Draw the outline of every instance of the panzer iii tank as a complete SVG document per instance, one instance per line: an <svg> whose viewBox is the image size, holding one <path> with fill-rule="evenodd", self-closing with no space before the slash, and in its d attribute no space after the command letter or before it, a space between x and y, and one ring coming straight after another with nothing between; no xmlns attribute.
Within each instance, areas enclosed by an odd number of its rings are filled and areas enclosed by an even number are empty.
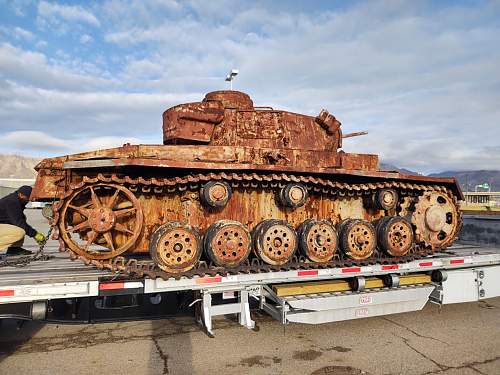
<svg viewBox="0 0 500 375"><path fill-rule="evenodd" d="M411 176L379 169L377 155L347 153L341 150L343 138L357 134L342 135L341 123L325 109L316 117L263 107L255 107L247 94L235 91L218 91L207 94L201 102L182 104L163 112L163 145L131 145L46 159L35 166L38 173L31 200L52 202L54 235L72 256L101 267L158 277L164 277L211 273L256 272L293 267L306 268L379 261L387 262L411 259L444 249L455 240L462 223L457 202L463 198L455 179Z"/></svg>

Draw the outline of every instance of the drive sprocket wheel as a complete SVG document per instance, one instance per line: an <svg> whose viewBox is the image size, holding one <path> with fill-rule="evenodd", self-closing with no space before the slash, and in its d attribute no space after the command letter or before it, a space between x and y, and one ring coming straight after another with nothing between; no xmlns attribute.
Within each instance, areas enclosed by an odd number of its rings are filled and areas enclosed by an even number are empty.
<svg viewBox="0 0 500 375"><path fill-rule="evenodd" d="M374 226L369 221L354 219L348 219L341 224L340 237L340 245L345 255L352 259L359 260L363 260L369 258L373 253L375 249L377 240L376 239L376 234Z"/></svg>
<svg viewBox="0 0 500 375"><path fill-rule="evenodd" d="M263 221L256 226L253 232L254 248L255 254L265 262L272 265L282 265L288 262L296 251L297 245L297 236L292 226L285 221L270 219Z"/></svg>
<svg viewBox="0 0 500 375"><path fill-rule="evenodd" d="M152 234L149 250L152 257L156 264L164 271L170 273L179 273L187 271L193 268L198 262L200 258L202 250L201 238L197 230L187 224L173 221L162 225Z"/></svg>
<svg viewBox="0 0 500 375"><path fill-rule="evenodd" d="M384 217L380 219L377 225L377 237L379 248L389 255L397 257L403 256L407 254L413 246L414 241L413 229L411 223L406 219L399 216L393 217Z"/></svg>
<svg viewBox="0 0 500 375"><path fill-rule="evenodd" d="M338 244L338 238L336 229L331 223L325 220L317 221L319 220L309 219L304 222L298 229L299 237L300 252L313 262L324 263L330 261L334 256L337 250Z"/></svg>
<svg viewBox="0 0 500 375"><path fill-rule="evenodd" d="M213 261L215 265L233 268L239 265L248 258L251 250L251 237L247 229L240 223L236 221L224 220L220 220L209 227L204 236L204 249L209 258Z"/></svg>
<svg viewBox="0 0 500 375"><path fill-rule="evenodd" d="M75 191L64 201L59 218L59 233L66 245L74 252L89 259L101 260L109 259L121 254L131 248L137 240L141 232L143 221L143 215L140 203L131 191L120 185L104 183L99 183L81 187ZM77 234L84 240L83 244L71 237L72 233Z"/></svg>

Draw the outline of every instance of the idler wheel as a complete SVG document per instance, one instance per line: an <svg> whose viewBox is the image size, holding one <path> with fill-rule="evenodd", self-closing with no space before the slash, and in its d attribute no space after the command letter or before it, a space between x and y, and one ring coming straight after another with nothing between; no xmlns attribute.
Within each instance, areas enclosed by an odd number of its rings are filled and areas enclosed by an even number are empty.
<svg viewBox="0 0 500 375"><path fill-rule="evenodd" d="M381 249L389 255L397 257L406 255L412 247L414 240L413 229L411 223L406 219L399 216L393 217L383 217L377 224L377 237L379 248Z"/></svg>
<svg viewBox="0 0 500 375"><path fill-rule="evenodd" d="M411 222L415 227L415 237L417 243L423 242L432 249L445 248L454 240L460 228L460 214L456 205L452 198L445 194L440 192L424 192L422 196L418 197L418 200L415 205L415 209L411 217Z"/></svg>
<svg viewBox="0 0 500 375"><path fill-rule="evenodd" d="M151 237L149 250L152 257L156 264L164 271L170 273L179 273L187 271L195 266L199 260L201 255L202 249L200 236L197 230L186 224L178 222L170 222L161 226L153 233Z"/></svg>
<svg viewBox="0 0 500 375"><path fill-rule="evenodd" d="M282 205L286 207L297 208L303 206L306 202L308 198L308 192L306 186L300 183L289 183L279 191L278 200Z"/></svg>
<svg viewBox="0 0 500 375"><path fill-rule="evenodd" d="M304 222L298 229L299 237L299 246L301 253L313 262L324 263L330 261L334 256L337 250L338 244L338 238L336 229L331 223L325 220L317 221L319 220L309 219Z"/></svg>
<svg viewBox="0 0 500 375"><path fill-rule="evenodd" d="M236 221L222 220L211 225L205 234L204 239L204 249L209 258L218 266L231 267L235 267L239 265L248 258L251 248L251 237L247 229L240 223Z"/></svg>
<svg viewBox="0 0 500 375"><path fill-rule="evenodd" d="M374 203L376 207L380 209L387 210L393 209L396 207L398 200L398 194L396 190L387 188L385 189L381 189L377 191L374 195Z"/></svg>
<svg viewBox="0 0 500 375"><path fill-rule="evenodd" d="M200 197L203 204L209 207L218 208L224 207L232 196L232 190L230 186L227 182L223 181L208 181L200 190Z"/></svg>
<svg viewBox="0 0 500 375"><path fill-rule="evenodd" d="M253 233L254 248L255 254L265 262L272 265L281 265L287 263L293 255L297 247L297 237L295 231L292 226L285 221L281 220L265 220L256 226Z"/></svg>
<svg viewBox="0 0 500 375"><path fill-rule="evenodd" d="M340 242L341 248L346 255L352 259L361 260L369 258L374 252L376 245L376 234L374 226L369 221L354 219L349 219L342 223L340 233Z"/></svg>

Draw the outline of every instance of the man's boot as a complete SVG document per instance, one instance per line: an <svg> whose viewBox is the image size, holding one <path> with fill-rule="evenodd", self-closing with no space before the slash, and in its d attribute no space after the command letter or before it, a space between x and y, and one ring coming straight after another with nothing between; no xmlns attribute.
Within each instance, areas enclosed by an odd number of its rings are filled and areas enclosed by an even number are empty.
<svg viewBox="0 0 500 375"><path fill-rule="evenodd" d="M24 249L25 248L14 246L12 246L8 248L6 254L8 256L27 255L32 255L33 253L32 251Z"/></svg>

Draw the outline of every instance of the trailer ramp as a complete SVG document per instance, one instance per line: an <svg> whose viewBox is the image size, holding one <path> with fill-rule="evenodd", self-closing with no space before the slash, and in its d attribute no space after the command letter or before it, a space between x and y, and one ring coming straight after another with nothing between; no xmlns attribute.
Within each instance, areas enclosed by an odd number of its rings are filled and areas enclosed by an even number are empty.
<svg viewBox="0 0 500 375"><path fill-rule="evenodd" d="M305 283L274 285L270 287L264 285L261 297L261 308L275 318L285 324L292 322L297 323L316 324L392 314L420 310L424 307L435 286L431 281L431 276L424 274L401 276L391 275L390 287L386 287L389 281L378 277L366 278L357 277L349 281L337 280L321 283Z"/></svg>

